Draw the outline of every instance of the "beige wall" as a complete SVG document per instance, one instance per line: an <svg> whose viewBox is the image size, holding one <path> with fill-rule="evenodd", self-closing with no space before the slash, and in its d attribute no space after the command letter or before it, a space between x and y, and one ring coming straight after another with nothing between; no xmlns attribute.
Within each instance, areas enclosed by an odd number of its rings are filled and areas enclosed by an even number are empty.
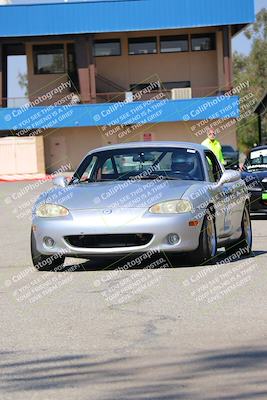
<svg viewBox="0 0 267 400"><path fill-rule="evenodd" d="M45 132L44 137L44 143L46 166L47 173L50 173L69 163L72 165L72 170L76 168L79 163L89 150L102 146L102 141L101 134L97 127L80 127L78 128L65 128L48 131Z"/></svg>
<svg viewBox="0 0 267 400"><path fill-rule="evenodd" d="M199 130L193 128L199 121L192 122L161 123L153 125L145 125L139 128L132 133L128 133L121 138L115 133L107 137L101 130L101 127L75 128L70 128L58 129L55 131L47 131L44 137L46 166L47 172L52 172L65 165L71 163L74 170L87 152L95 148L110 144L137 141L142 141L145 133L152 133L152 140L177 141L184 141L197 143L201 143L206 137L204 133L198 135ZM236 146L236 140L235 127L233 124L231 128L222 129L223 131L218 137L221 143ZM223 128L223 124L230 123L234 120L225 120L216 126Z"/></svg>
<svg viewBox="0 0 267 400"><path fill-rule="evenodd" d="M201 121L195 121L185 122L179 121L181 122L160 123L152 125L146 125L136 130L133 134L128 134L122 138L117 138L117 142L120 143L131 141L143 141L145 133L152 133L152 140L177 141L183 141L196 143L200 143L206 138L206 134L203 129L209 125L200 126L196 125ZM236 132L235 125L231 123L233 120L226 119L228 120L212 121L213 125L218 131L218 138L222 144L228 144L232 145L236 148L237 144L236 137ZM224 127L228 122L231 127ZM102 141L107 143L107 139Z"/></svg>
<svg viewBox="0 0 267 400"><path fill-rule="evenodd" d="M128 55L128 38L135 37L154 36L178 34L184 34L208 32L216 32L216 28L198 28L200 29L182 30L173 30L141 32L137 32L106 34L95 35L95 39L116 38L120 38L122 47L122 55L115 57L96 57L97 72L114 82L118 83L127 90L130 84L139 83L146 80L151 81L154 79L159 79L163 82L180 81L191 81L191 86L196 88L203 87L218 87L217 51L197 52L188 52L145 55ZM217 40L218 43L222 38L219 37Z"/></svg>
<svg viewBox="0 0 267 400"><path fill-rule="evenodd" d="M196 88L224 86L223 54L222 53L222 35L219 31L219 28L211 27L205 28L174 30L104 34L96 34L95 39L114 38L120 38L122 46L122 55L117 57L97 57L96 60L97 73L107 78L128 90L130 84L139 83L143 81L152 81L159 78L162 82L179 81L191 81L191 86ZM156 36L178 34L188 34L208 32L216 32L217 51L173 53L146 55L140 55L128 56L128 37ZM32 45L41 43L26 43L26 50L28 66L29 89L30 97L41 95L56 87L62 82L66 82L68 79L66 74L62 75L53 74L43 75L35 75L33 66ZM108 90L106 86L101 87L101 82L98 80L98 91L108 91L112 91L112 87ZM65 44L65 66L67 72L67 63L66 44L70 41L60 42ZM209 94L200 89L199 94L200 97ZM64 93L68 93L67 89Z"/></svg>
<svg viewBox="0 0 267 400"><path fill-rule="evenodd" d="M217 56L217 60L218 80L218 86L223 88L225 85L224 65L223 48L223 35L221 31L217 31L216 36L216 40Z"/></svg>

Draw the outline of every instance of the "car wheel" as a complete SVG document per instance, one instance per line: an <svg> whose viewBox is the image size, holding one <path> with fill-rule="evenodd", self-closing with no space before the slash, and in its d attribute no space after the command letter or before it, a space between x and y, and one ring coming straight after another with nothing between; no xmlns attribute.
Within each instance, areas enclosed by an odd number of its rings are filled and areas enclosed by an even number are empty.
<svg viewBox="0 0 267 400"><path fill-rule="evenodd" d="M200 265L208 261L212 263L214 262L217 252L217 238L216 231L215 220L210 210L207 210L206 214L203 221L201 232L199 240L199 245L197 249L191 255L191 265Z"/></svg>
<svg viewBox="0 0 267 400"><path fill-rule="evenodd" d="M240 238L235 242L226 246L225 247L226 252L234 254L237 251L242 251L242 255L250 255L252 250L252 231L250 214L248 206L246 206L243 213L241 225L242 234Z"/></svg>
<svg viewBox="0 0 267 400"><path fill-rule="evenodd" d="M37 249L36 244L35 236L32 230L31 232L31 252L32 262L35 268L39 271L56 271L60 270L63 266L65 258L64 256L58 254L48 255L41 254Z"/></svg>

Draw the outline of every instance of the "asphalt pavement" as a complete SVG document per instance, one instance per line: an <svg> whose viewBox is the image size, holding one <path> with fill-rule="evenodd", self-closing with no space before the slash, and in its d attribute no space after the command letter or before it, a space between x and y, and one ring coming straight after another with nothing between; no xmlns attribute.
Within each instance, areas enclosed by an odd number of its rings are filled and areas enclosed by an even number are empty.
<svg viewBox="0 0 267 400"><path fill-rule="evenodd" d="M123 259L118 262L100 261L67 260L70 272L37 272L32 270L30 254L30 212L32 204L39 193L49 187L50 183L34 186L35 182L0 183L1 236L0 270L0 400L7 400L178 400L208 400L267 399L267 273L267 217L259 216L253 218L253 253L251 257L245 258L238 254L226 257L223 251L215 264L195 267L185 266L184 259L174 262L164 255L152 254L146 258Z"/></svg>

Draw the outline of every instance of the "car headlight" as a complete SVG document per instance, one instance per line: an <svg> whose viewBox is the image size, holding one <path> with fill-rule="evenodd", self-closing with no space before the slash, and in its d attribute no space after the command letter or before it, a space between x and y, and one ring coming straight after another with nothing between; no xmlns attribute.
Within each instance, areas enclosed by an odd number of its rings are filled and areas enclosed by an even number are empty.
<svg viewBox="0 0 267 400"><path fill-rule="evenodd" d="M39 217L43 217L43 218L67 216L69 214L69 210L66 208L62 206L55 204L42 204L41 206L37 208L36 213L37 216Z"/></svg>
<svg viewBox="0 0 267 400"><path fill-rule="evenodd" d="M172 201L167 201L159 203L156 204L151 207L150 206L149 212L155 214L171 214L176 213L174 214L181 213L185 213L190 212L193 210L192 205L189 201L185 200L170 200Z"/></svg>

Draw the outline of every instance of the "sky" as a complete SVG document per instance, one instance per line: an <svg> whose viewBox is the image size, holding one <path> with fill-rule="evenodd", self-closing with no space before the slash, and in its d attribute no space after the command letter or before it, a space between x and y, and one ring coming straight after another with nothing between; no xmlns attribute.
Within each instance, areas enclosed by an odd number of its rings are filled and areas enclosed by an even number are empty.
<svg viewBox="0 0 267 400"><path fill-rule="evenodd" d="M246 38L242 32L240 34L236 36L233 40L232 47L233 45L233 50L235 50L239 52L244 54L248 54L250 51L251 46L250 45L250 41L247 39ZM255 2L255 9L256 13L262 9L262 8L266 8L267 10L267 0L254 0Z"/></svg>
<svg viewBox="0 0 267 400"><path fill-rule="evenodd" d="M9 70L8 83L8 97L15 97L13 98L21 97L25 97L23 92L16 82L17 82L17 77L19 72L24 73L26 72L26 61L24 56L18 56L16 57L9 57L9 62L8 66ZM251 46L250 41L246 38L242 32L233 39L233 51L237 51L244 54L248 54L250 50ZM12 3L15 4L45 3L62 2L67 0L13 0ZM255 0L255 9L256 13L263 8L267 8L267 0ZM94 0L68 0L69 2L72 1L96 1ZM10 102L10 106L12 106L12 102Z"/></svg>

